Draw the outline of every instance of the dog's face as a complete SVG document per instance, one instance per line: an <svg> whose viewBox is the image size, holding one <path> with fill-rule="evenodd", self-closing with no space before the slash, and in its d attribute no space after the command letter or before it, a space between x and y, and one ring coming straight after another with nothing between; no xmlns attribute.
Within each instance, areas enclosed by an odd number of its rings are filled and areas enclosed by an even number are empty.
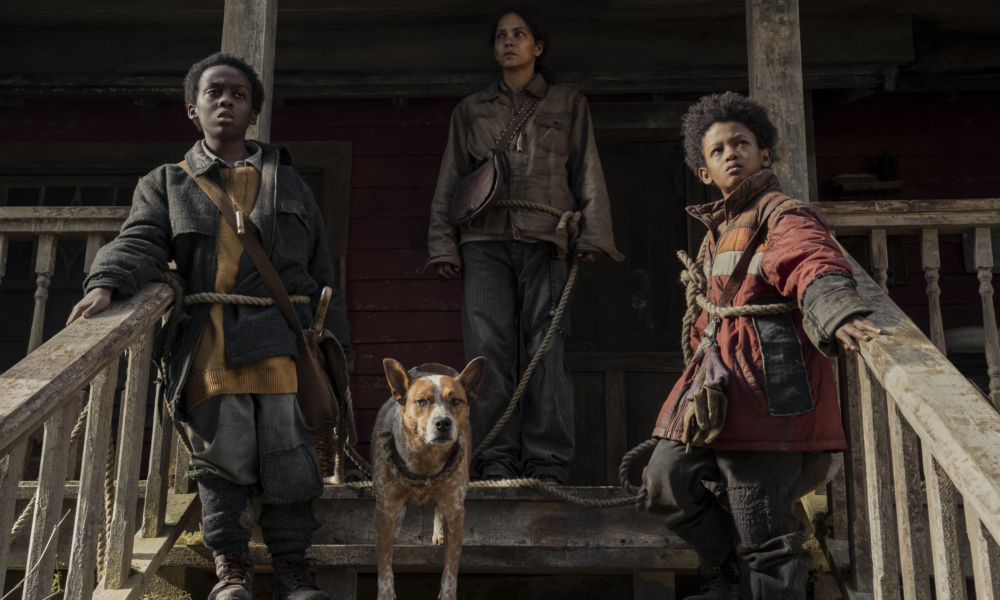
<svg viewBox="0 0 1000 600"><path fill-rule="evenodd" d="M400 363L392 359L385 359L383 363L390 389L395 400L400 403L404 429L415 439L420 439L424 444L433 445L453 444L458 438L459 432L468 426L469 404L476 397L484 372L485 358L479 357L470 362L461 374L450 368L439 365L424 365L407 372Z"/></svg>

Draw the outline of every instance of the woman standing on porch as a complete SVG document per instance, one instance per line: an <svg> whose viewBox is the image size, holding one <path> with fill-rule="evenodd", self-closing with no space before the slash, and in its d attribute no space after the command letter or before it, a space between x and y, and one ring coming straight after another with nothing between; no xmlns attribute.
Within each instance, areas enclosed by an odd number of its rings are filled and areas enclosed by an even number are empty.
<svg viewBox="0 0 1000 600"><path fill-rule="evenodd" d="M448 281L462 274L462 322L466 358L487 357L487 370L479 396L471 405L473 446L479 445L503 414L514 391L519 334L531 360L548 330L569 274L568 254L574 251L577 260L593 262L606 254L619 261L623 258L614 245L609 203L586 97L573 90L556 85L544 62L550 47L549 31L536 10L526 5L499 10L490 27L490 43L503 74L485 90L464 99L454 111L432 207L426 266L433 265L440 280ZM554 485L565 484L574 451L573 383L564 359L564 339L571 330L567 311L528 385L519 409L474 466L485 479L535 477ZM560 211L579 211L582 215L578 241L572 249L556 230L559 218L541 211L492 206L456 228L449 220L449 205L458 182L486 160L497 141L522 108L527 107L527 119L504 149L497 148L505 181L498 201L523 201L548 205Z"/></svg>

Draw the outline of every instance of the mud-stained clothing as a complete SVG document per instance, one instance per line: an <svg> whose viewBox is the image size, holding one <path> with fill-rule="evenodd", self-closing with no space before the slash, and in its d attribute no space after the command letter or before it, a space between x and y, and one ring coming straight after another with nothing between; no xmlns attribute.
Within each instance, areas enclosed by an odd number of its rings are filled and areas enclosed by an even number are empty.
<svg viewBox="0 0 1000 600"><path fill-rule="evenodd" d="M218 555L244 549L250 538L250 530L241 515L250 497L257 496L263 506L259 522L272 555L302 552L311 545L312 532L318 527L310 502L323 492L314 442L306 427L294 394L229 394L213 396L191 409L186 431L194 449L191 462L202 499L205 543Z"/></svg>
<svg viewBox="0 0 1000 600"><path fill-rule="evenodd" d="M646 506L650 512L664 516L666 526L694 548L706 568L719 565L734 548L751 569L750 582L754 599L779 600L804 600L811 553L801 547L804 542L804 527L792 510L802 492L803 474L803 454L795 452L730 451L696 447L688 454L683 443L661 439L643 473L643 482L649 494ZM705 483L719 488L718 496L707 488Z"/></svg>

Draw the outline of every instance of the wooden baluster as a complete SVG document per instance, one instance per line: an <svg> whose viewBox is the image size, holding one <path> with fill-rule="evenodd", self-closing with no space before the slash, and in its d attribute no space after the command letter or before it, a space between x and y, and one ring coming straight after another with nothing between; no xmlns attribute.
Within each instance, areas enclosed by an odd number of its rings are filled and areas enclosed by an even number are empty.
<svg viewBox="0 0 1000 600"><path fill-rule="evenodd" d="M173 485L174 487L174 494L185 494L197 491L197 486L193 480L187 476L190 465L191 455L184 441L180 437L179 432L177 438L174 444L175 448L175 473Z"/></svg>
<svg viewBox="0 0 1000 600"><path fill-rule="evenodd" d="M887 398L884 390L864 362L864 358L859 353L856 358L858 365L864 438L866 478L871 539L874 595L877 600L899 600L898 546L896 536L892 492L887 484L892 478L888 423Z"/></svg>
<svg viewBox="0 0 1000 600"><path fill-rule="evenodd" d="M965 600L967 596L964 573L962 566L958 530L956 490L947 475L926 447L923 455L931 545L930 546L933 559L936 596L937 600Z"/></svg>
<svg viewBox="0 0 1000 600"><path fill-rule="evenodd" d="M26 572L30 573L25 579L23 600L42 600L51 594L52 579L56 563L57 540L43 556L43 551L55 527L63 516L62 510L70 435L75 423L75 403L66 402L44 425L44 435L34 515L31 531Z"/></svg>
<svg viewBox="0 0 1000 600"><path fill-rule="evenodd" d="M151 447L144 505L144 511L141 536L146 538L157 537L164 524L166 510L167 492L170 484L168 480L172 437L174 433L173 423L169 407L155 404ZM156 398L160 398L160 387L163 383L157 383Z"/></svg>
<svg viewBox="0 0 1000 600"><path fill-rule="evenodd" d="M872 253L872 265L874 272L873 277L879 285L884 293L888 294L887 282L888 258L886 231L882 229L875 229L870 232L870 236Z"/></svg>
<svg viewBox="0 0 1000 600"><path fill-rule="evenodd" d="M938 233L936 229L925 229L922 233L921 258L927 284L926 293L928 299L930 319L930 338L932 342L942 353L946 355L946 350L940 301L941 290L939 285L940 253L938 239Z"/></svg>
<svg viewBox="0 0 1000 600"><path fill-rule="evenodd" d="M119 458L116 476L116 489L113 516L108 532L108 565L104 583L105 589L121 589L130 575L135 528L134 523L138 490L138 482L147 396L147 384L154 329L150 328L129 347L126 387L121 404L122 415L119 422Z"/></svg>
<svg viewBox="0 0 1000 600"><path fill-rule="evenodd" d="M619 485L618 471L622 458L627 451L627 437L626 378L626 373L622 371L605 371L605 380L606 466L606 485L611 486Z"/></svg>
<svg viewBox="0 0 1000 600"><path fill-rule="evenodd" d="M993 300L994 292L992 284L993 257L990 230L986 228L975 228L975 264L980 284L980 294L982 298L983 316L983 322L986 344L985 350L988 364L988 373L990 377L989 390L989 396L994 406L1000 411L1000 337L998 337L997 325Z"/></svg>
<svg viewBox="0 0 1000 600"><path fill-rule="evenodd" d="M886 394L890 433L896 507L900 563L903 586L903 597L907 599L930 600L930 581L927 566L923 503L923 496L921 488L918 438L915 432L899 411L894 400Z"/></svg>
<svg viewBox="0 0 1000 600"><path fill-rule="evenodd" d="M0 282L5 274L6 265L9 249L9 240L7 235L3 233L0 233Z"/></svg>
<svg viewBox="0 0 1000 600"><path fill-rule="evenodd" d="M83 458L68 575L65 586L65 598L89 600L92 596L95 585L95 573L98 568L97 559L99 532L103 518L105 473L110 436L118 369L118 359L112 361L92 379L86 429L83 440Z"/></svg>
<svg viewBox="0 0 1000 600"><path fill-rule="evenodd" d="M845 458L845 479L847 514L846 536L849 544L852 586L856 592L869 593L873 592L872 551L866 480L865 453L859 379L859 361L847 356L840 364L840 376L842 417L848 448Z"/></svg>
<svg viewBox="0 0 1000 600"><path fill-rule="evenodd" d="M105 241L103 236L99 234L88 234L85 253L84 270L85 274L89 274L92 265L96 257L98 250L104 245Z"/></svg>
<svg viewBox="0 0 1000 600"><path fill-rule="evenodd" d="M11 529L19 512L15 506L24 456L27 445L27 439L23 439L9 448L7 455L0 459L0 573L6 573L8 559L11 547Z"/></svg>
<svg viewBox="0 0 1000 600"><path fill-rule="evenodd" d="M35 305L28 349L29 354L41 345L43 339L46 302L49 296L48 290L55 265L56 257L56 241L54 236L50 234L44 234L39 237L35 271L38 276L36 281L37 285L35 296Z"/></svg>
<svg viewBox="0 0 1000 600"><path fill-rule="evenodd" d="M964 504L967 533L970 543L973 566L975 588L977 600L995 600L1000 597L1000 546L980 520L978 512L967 500Z"/></svg>

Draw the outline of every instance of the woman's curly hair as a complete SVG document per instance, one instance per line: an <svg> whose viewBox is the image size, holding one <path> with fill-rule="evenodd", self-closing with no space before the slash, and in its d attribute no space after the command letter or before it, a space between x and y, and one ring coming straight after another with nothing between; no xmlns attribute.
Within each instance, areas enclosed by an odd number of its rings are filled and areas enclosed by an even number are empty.
<svg viewBox="0 0 1000 600"><path fill-rule="evenodd" d="M196 105L200 80L205 71L216 66L228 66L242 71L249 81L251 88L251 104L254 111L260 112L265 99L264 88L255 70L245 61L233 55L220 52L211 55L191 66L184 80L184 95L185 105ZM196 128L201 132L201 127L197 118L194 122Z"/></svg>
<svg viewBox="0 0 1000 600"><path fill-rule="evenodd" d="M707 95L691 106L682 118L682 126L681 130L684 140L685 162L694 171L706 166L702 150L702 143L705 133L713 124L721 122L738 122L746 126L754 135L760 148L770 148L772 152L772 164L777 161L776 148L778 133L768 116L766 108L754 99L728 91L723 93Z"/></svg>

